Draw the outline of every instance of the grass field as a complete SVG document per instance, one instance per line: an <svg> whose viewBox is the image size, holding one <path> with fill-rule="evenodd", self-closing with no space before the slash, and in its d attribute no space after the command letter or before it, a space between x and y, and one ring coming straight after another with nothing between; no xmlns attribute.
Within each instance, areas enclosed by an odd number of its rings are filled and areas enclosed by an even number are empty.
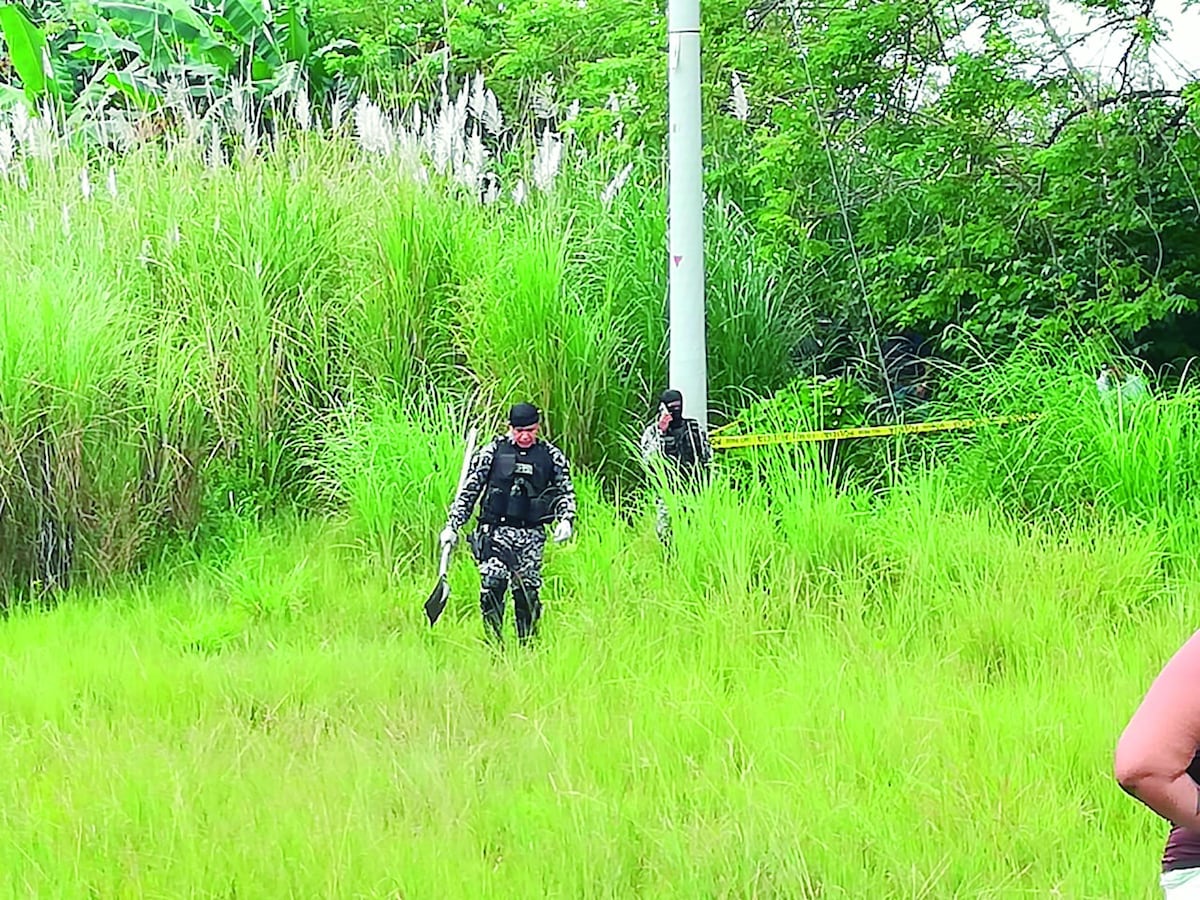
<svg viewBox="0 0 1200 900"><path fill-rule="evenodd" d="M782 505L780 523L718 491L680 527L679 560L667 566L646 517L623 526L607 508L585 508L577 543L548 550L545 635L538 649L494 654L482 643L472 568L457 562L448 615L430 632L419 607L433 580L418 573L390 584L362 564L342 525L310 522L249 536L219 569L198 564L103 596L72 596L51 612L14 614L3 626L2 757L8 761L0 809L0 882L9 896L300 896L1151 897L1163 828L1120 792L1110 776L1113 741L1156 667L1192 630L1193 578L1166 578L1156 535L1130 527L1053 532L992 516L939 509L924 496L900 498L864 517L832 498Z"/></svg>
<svg viewBox="0 0 1200 900"><path fill-rule="evenodd" d="M393 157L367 158L348 139L290 135L269 155L209 166L200 147L133 151L107 168L64 149L44 159L23 144L0 180L3 318L0 322L0 680L0 882L7 896L439 897L1153 897L1164 825L1120 792L1110 774L1113 743L1153 673L1194 628L1200 413L1188 392L1139 409L1107 408L1096 398L1090 358L1022 351L998 369L957 374L944 385L954 413L1042 411L1037 425L843 448L850 477L835 491L807 450L722 456L723 477L678 520L676 555L664 556L630 467L629 448L663 374L662 211L656 173L640 172L615 194L603 191L626 161L587 157L549 190L488 205L454 187L419 185ZM421 613L467 420L488 431L505 403L522 396L544 405L549 434L572 453L583 506L574 542L547 549L545 631L539 647L493 654L484 644L470 560L456 558L448 615L431 631ZM805 327L785 273L760 262L735 210L714 208L710 334L716 407L732 414L745 398L780 386L789 349Z"/></svg>

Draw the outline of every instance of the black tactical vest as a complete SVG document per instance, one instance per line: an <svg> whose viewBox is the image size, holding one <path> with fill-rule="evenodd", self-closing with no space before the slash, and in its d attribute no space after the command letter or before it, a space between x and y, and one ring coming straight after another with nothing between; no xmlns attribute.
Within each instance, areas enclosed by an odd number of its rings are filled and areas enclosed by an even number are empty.
<svg viewBox="0 0 1200 900"><path fill-rule="evenodd" d="M664 455L676 463L682 474L693 477L698 474L701 467L700 451L701 439L699 424L695 419L685 419L671 423L662 436L662 446Z"/></svg>
<svg viewBox="0 0 1200 900"><path fill-rule="evenodd" d="M544 443L538 442L528 449L521 449L509 440L500 441L496 449L480 509L479 521L486 525L508 525L518 527L536 527L552 521L555 495L552 486L554 466L552 458Z"/></svg>

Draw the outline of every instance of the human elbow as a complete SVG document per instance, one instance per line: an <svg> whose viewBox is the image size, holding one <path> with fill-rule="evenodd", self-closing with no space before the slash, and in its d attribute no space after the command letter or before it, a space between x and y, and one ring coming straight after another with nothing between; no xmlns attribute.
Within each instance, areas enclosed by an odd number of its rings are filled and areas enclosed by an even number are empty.
<svg viewBox="0 0 1200 900"><path fill-rule="evenodd" d="M1114 774L1117 782L1124 791L1132 795L1136 795L1138 791L1148 780L1153 778L1153 774L1149 769L1133 765L1116 765Z"/></svg>
<svg viewBox="0 0 1200 900"><path fill-rule="evenodd" d="M1162 768L1152 756L1129 747L1119 744L1114 758L1114 775L1117 782L1125 792L1135 795L1147 783L1163 776Z"/></svg>

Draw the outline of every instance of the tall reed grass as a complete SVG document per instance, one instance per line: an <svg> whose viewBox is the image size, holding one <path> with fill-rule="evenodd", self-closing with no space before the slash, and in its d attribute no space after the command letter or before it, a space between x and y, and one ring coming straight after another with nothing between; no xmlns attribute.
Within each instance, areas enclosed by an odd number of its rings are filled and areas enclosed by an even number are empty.
<svg viewBox="0 0 1200 900"><path fill-rule="evenodd" d="M315 522L248 535L220 567L194 566L98 596L81 591L52 613L15 611L5 623L0 748L11 774L0 789L0 892L46 895L235 892L243 896L318 895L777 897L1154 897L1164 826L1120 791L1111 776L1111 746L1151 675L1191 629L1195 579L1164 576L1162 531L1140 523L1049 525L963 504L931 476L882 495L794 476L790 459L759 456L765 488L733 492L722 479L676 511L674 555L658 546L646 506L630 520L582 477L580 526L572 543L547 547L540 646L492 652L482 643L477 574L464 553L452 562L450 606L431 632L420 608L432 580L432 545L420 569L382 574L346 548L382 524L421 532L441 516L456 417L443 409L440 432L415 427L394 407L355 420L374 424L331 450L353 465L337 482L359 499L386 495L391 454L406 461L395 486L428 485L401 507L356 505L343 525Z"/></svg>
<svg viewBox="0 0 1200 900"><path fill-rule="evenodd" d="M586 147L545 127L533 136L504 135L513 151L497 158L498 112L473 81L457 98L397 120L365 100L335 109L322 127L285 128L267 143L252 133L250 118L216 106L158 146L133 144L120 156L74 148L52 118L6 122L16 149L0 178L0 245L7 257L0 379L0 585L17 591L138 568L170 542L219 532L222 517L318 503L330 493L315 490L323 444L315 424L339 420L340 411L392 403L418 411L435 392L495 424L508 404L526 398L544 407L548 431L579 466L597 470L611 483L634 472L632 441L665 384L665 223L660 166L644 151L622 161L611 146ZM782 273L742 259L753 239L736 213L717 205L709 229L715 260L709 328L719 409L734 410L747 390L767 390L786 379L786 350L801 328Z"/></svg>

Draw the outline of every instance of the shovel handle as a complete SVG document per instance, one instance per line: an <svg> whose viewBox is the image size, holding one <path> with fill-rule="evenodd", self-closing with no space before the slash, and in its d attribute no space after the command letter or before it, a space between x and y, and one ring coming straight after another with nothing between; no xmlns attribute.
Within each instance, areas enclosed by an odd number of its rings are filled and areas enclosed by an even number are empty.
<svg viewBox="0 0 1200 900"><path fill-rule="evenodd" d="M456 495L461 494L469 473L469 466L475 450L477 435L477 428L473 426L469 429L467 437L466 445L457 488Z"/></svg>
<svg viewBox="0 0 1200 900"><path fill-rule="evenodd" d="M477 435L477 429L473 426L469 430L456 493L456 497L461 493L468 476L470 463L474 453ZM447 572L449 560L453 549L453 544L444 544L442 548L439 569L439 577L444 578Z"/></svg>

